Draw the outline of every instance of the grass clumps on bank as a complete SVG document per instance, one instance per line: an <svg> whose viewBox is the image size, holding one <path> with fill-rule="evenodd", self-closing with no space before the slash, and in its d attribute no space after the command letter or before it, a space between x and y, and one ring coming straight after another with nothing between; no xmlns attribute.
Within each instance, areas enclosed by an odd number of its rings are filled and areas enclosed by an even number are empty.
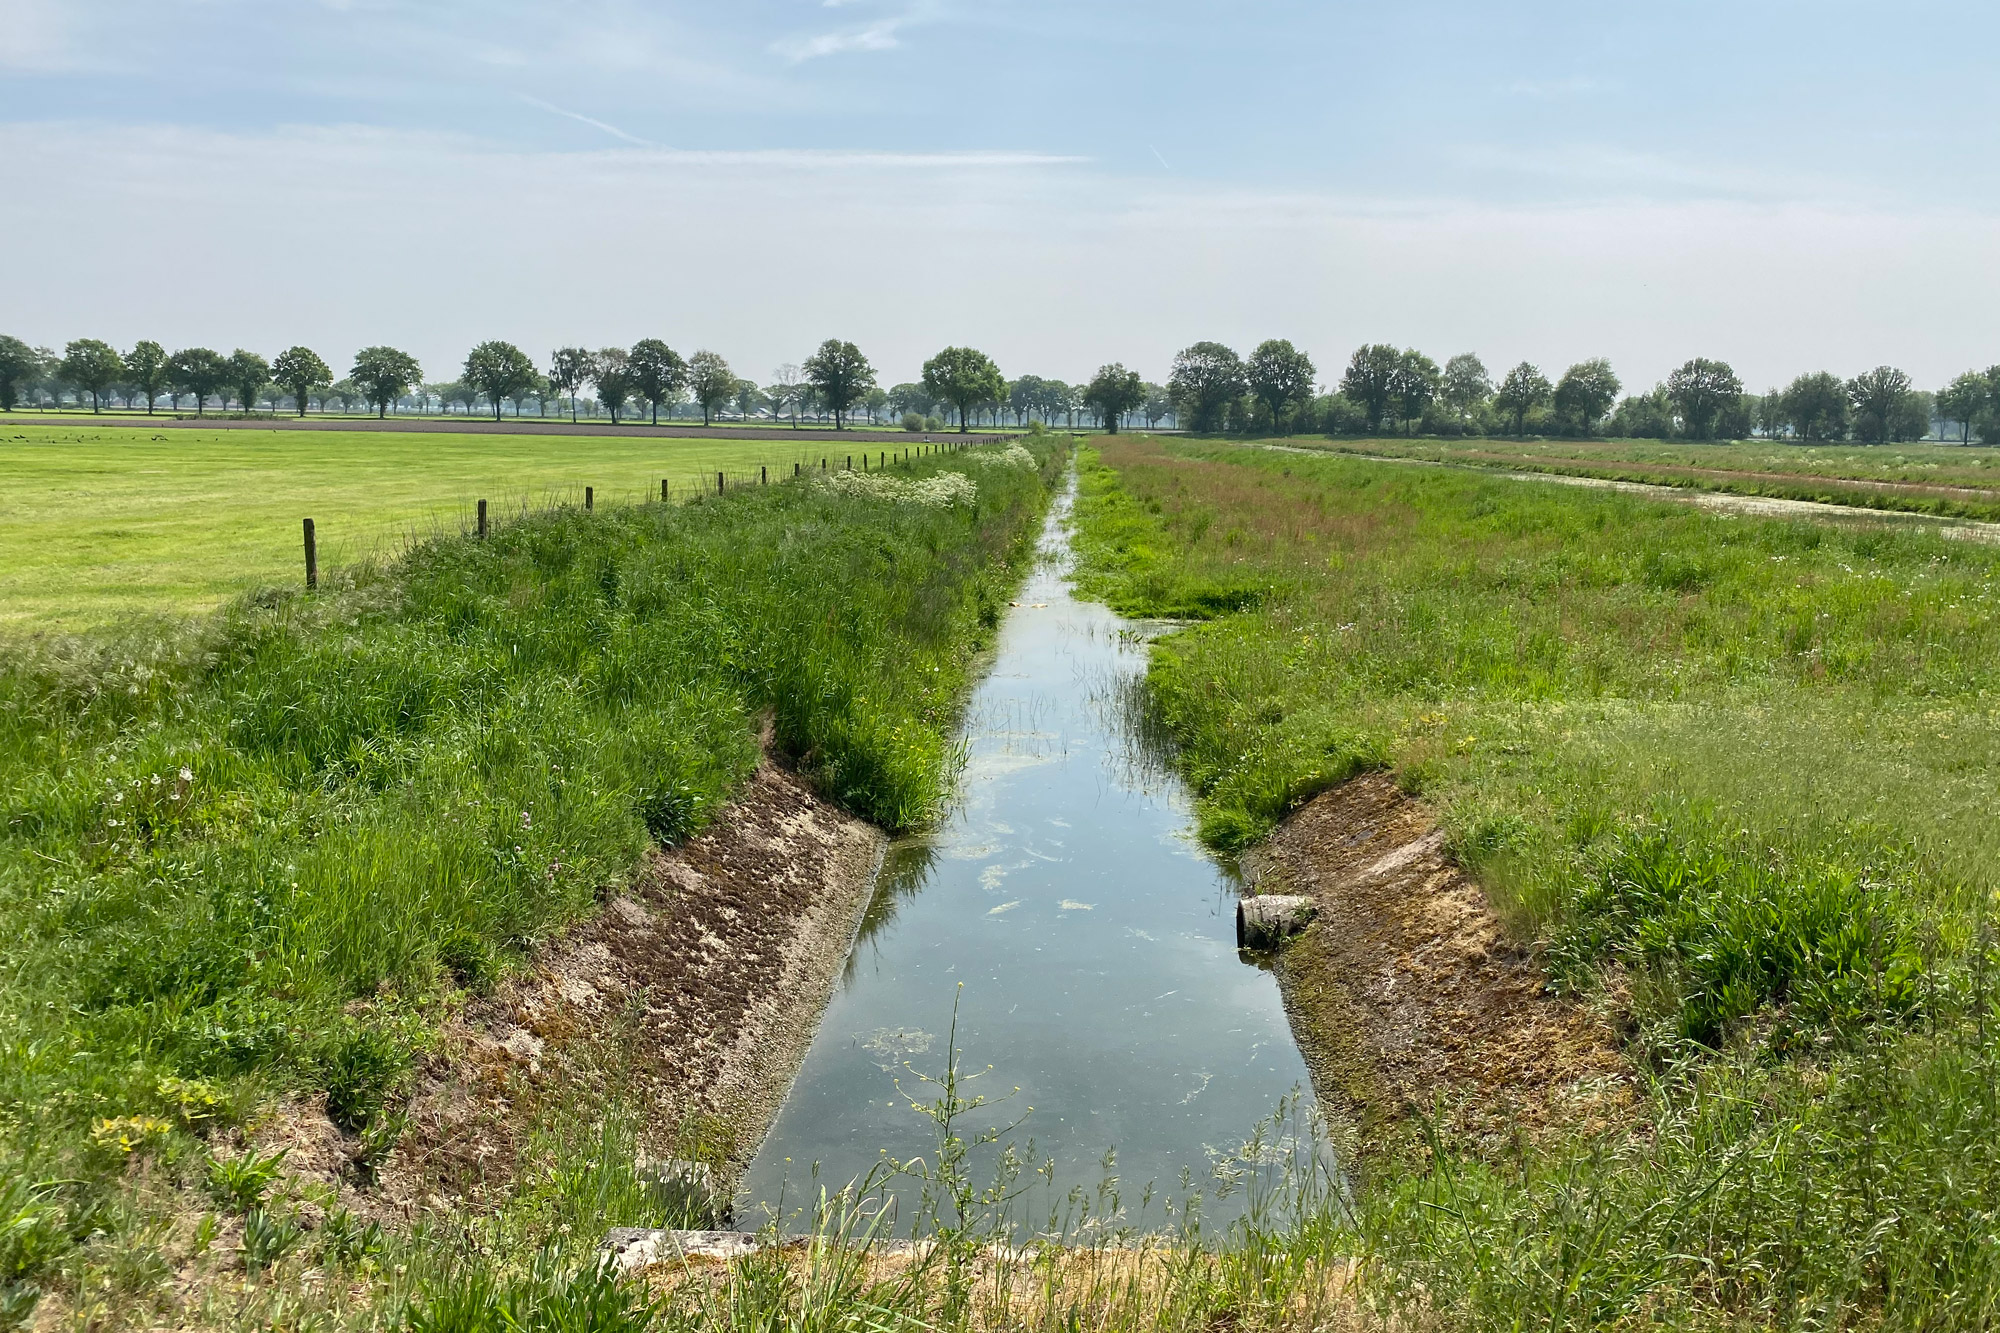
<svg viewBox="0 0 2000 1333"><path fill-rule="evenodd" d="M1895 525L1735 518L1622 495L1337 458L1127 439L1087 458L1077 520L1086 586L1124 612L1200 619L1156 648L1150 683L1215 846L1244 847L1312 794L1368 768L1389 766L1433 803L1517 939L1539 947L1552 983L1625 1022L1648 1092L1649 1122L1630 1132L1490 1154L1439 1139L1377 1169L1362 1197L1352 1243L1378 1261L1377 1289L1467 1326L1988 1327L2000 1314L2000 1168L1988 1149L1996 1117L1995 896L2000 889L2000 552Z"/></svg>
<svg viewBox="0 0 2000 1333"><path fill-rule="evenodd" d="M954 454L908 467L908 478L957 477L949 506L803 483L744 489L678 506L556 510L497 527L489 540L441 539L319 595L259 593L207 624L158 642L98 638L24 650L0 668L0 762L8 805L0 839L0 920L12 940L0 995L0 1325L25 1319L46 1287L102 1323L152 1318L109 1298L127 1290L159 1296L168 1266L208 1247L173 1231L172 1212L207 1194L241 1225L246 1265L299 1246L296 1213L261 1203L271 1179L236 1180L259 1164L212 1150L283 1095L323 1096L333 1122L363 1142L363 1164L396 1142L398 1087L458 989L477 990L632 874L647 843L682 840L713 817L757 761L759 727L832 798L892 831L921 825L941 808L956 774L955 720L975 655L997 624L1059 463L1044 447L1019 466L965 468Z"/></svg>

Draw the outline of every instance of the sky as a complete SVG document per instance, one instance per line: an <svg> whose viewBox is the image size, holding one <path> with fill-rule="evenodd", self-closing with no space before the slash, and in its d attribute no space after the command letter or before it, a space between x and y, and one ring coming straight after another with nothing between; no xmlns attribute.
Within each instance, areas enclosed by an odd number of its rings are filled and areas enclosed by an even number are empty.
<svg viewBox="0 0 2000 1333"><path fill-rule="evenodd" d="M417 354L431 380L451 379L472 343L504 337L543 361L551 348L664 338L683 353L710 347L760 381L831 336L855 340L892 384L945 344L981 346L1005 371L1079 380L1113 360L1163 380L1175 350L1195 340L1292 339L1332 382L1356 345L1382 341L1547 370L1606 355L1634 391L1697 354L1730 360L1754 391L1810 370L1899 365L1929 386L2000 359L1999 4L1931 0L1397 0L710 0L0 0L0 331L54 346L77 336L274 351L304 342L341 370L358 346L388 342Z"/></svg>

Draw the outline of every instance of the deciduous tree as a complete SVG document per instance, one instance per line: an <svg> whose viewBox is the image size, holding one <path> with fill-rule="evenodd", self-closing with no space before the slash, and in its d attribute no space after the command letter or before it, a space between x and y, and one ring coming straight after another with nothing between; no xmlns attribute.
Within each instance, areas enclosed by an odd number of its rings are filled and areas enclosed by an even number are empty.
<svg viewBox="0 0 2000 1333"><path fill-rule="evenodd" d="M876 371L854 343L830 338L802 365L803 372L815 390L822 406L833 413L836 430L844 429L847 412L876 386ZM992 396L999 397L997 388Z"/></svg>
<svg viewBox="0 0 2000 1333"><path fill-rule="evenodd" d="M772 402L775 414L790 413L795 430L799 426L798 413L804 402L806 387L803 373L798 365L786 362L774 369L772 382L766 387L766 392Z"/></svg>
<svg viewBox="0 0 2000 1333"><path fill-rule="evenodd" d="M1974 427L1992 405L1994 383L1985 373L1969 371L1954 379L1936 398L1935 405L1942 418L1960 424L1962 443L1970 444Z"/></svg>
<svg viewBox="0 0 2000 1333"><path fill-rule="evenodd" d="M271 382L271 368L269 363L258 354L239 348L227 359L228 385L235 391L242 410L247 414L253 410L258 393Z"/></svg>
<svg viewBox="0 0 2000 1333"><path fill-rule="evenodd" d="M1857 436L1870 444L1885 444L1896 436L1913 389L1911 378L1903 371L1887 366L1881 366L1848 380L1846 390Z"/></svg>
<svg viewBox="0 0 2000 1333"><path fill-rule="evenodd" d="M195 415L199 417L206 399L227 384L229 376L227 362L219 353L207 348L193 348L176 351L169 360L168 381L171 390L177 395L183 391L195 397Z"/></svg>
<svg viewBox="0 0 2000 1333"><path fill-rule="evenodd" d="M294 346L281 353L273 364L271 377L293 395L297 416L303 417L306 413L308 397L314 390L326 388L332 381L332 373L324 361L312 350L303 346Z"/></svg>
<svg viewBox="0 0 2000 1333"><path fill-rule="evenodd" d="M1420 417L1437 396L1441 375L1438 367L1429 357L1414 349L1407 349L1401 353L1391 383L1394 403L1399 409L1407 434L1411 423Z"/></svg>
<svg viewBox="0 0 2000 1333"><path fill-rule="evenodd" d="M695 401L701 406L705 425L711 424L713 412L735 397L740 382L724 358L710 350L698 350L688 361L688 387Z"/></svg>
<svg viewBox="0 0 2000 1333"><path fill-rule="evenodd" d="M1681 422L1683 433L1695 440L1714 439L1715 428L1725 409L1735 404L1744 391L1742 383L1728 363L1697 357L1671 373L1665 384L1669 401Z"/></svg>
<svg viewBox="0 0 2000 1333"><path fill-rule="evenodd" d="M36 350L19 338L8 335L0 335L0 410L13 411L17 404L22 386L36 377L41 369L41 359Z"/></svg>
<svg viewBox="0 0 2000 1333"><path fill-rule="evenodd" d="M664 402L677 401L687 382L688 367L685 361L663 341L658 339L644 339L634 345L628 354L627 365L632 391L649 404L652 424L657 425L660 405Z"/></svg>
<svg viewBox="0 0 2000 1333"><path fill-rule="evenodd" d="M1527 413L1550 402L1553 391L1550 383L1537 367L1524 361L1508 372L1494 395L1495 406L1513 418L1514 432L1517 436L1523 433Z"/></svg>
<svg viewBox="0 0 2000 1333"><path fill-rule="evenodd" d="M366 396L367 401L377 408L378 418L385 417L388 409L409 388L421 382L421 368L416 359L401 350L386 346L374 346L363 349L356 355L350 375Z"/></svg>
<svg viewBox="0 0 2000 1333"><path fill-rule="evenodd" d="M139 389L146 397L148 415L153 414L156 398L166 390L168 355L159 343L147 339L138 342L124 359L127 377L135 388Z"/></svg>
<svg viewBox="0 0 2000 1333"><path fill-rule="evenodd" d="M1395 396L1398 373L1403 365L1403 354L1390 344L1365 345L1353 354L1342 378L1340 392L1364 408L1370 433L1377 432Z"/></svg>
<svg viewBox="0 0 2000 1333"><path fill-rule="evenodd" d="M109 344L97 339L78 339L67 343L58 370L62 378L82 391L91 393L94 412L101 412L102 394L125 375L123 359Z"/></svg>
<svg viewBox="0 0 2000 1333"><path fill-rule="evenodd" d="M1290 413L1310 402L1316 384L1316 368L1308 355L1298 350L1289 340L1273 339L1259 345L1246 362L1246 379L1250 390L1269 411L1274 428L1286 433Z"/></svg>
<svg viewBox="0 0 2000 1333"><path fill-rule="evenodd" d="M1788 426L1796 437L1807 444L1845 438L1848 426L1849 401L1845 384L1836 376L1826 371L1799 375L1780 395L1780 407L1774 415Z"/></svg>
<svg viewBox="0 0 2000 1333"><path fill-rule="evenodd" d="M471 349L465 360L461 380L485 395L492 406L494 420L500 420L502 400L524 394L538 383L538 375L532 360L518 347L506 341L485 341Z"/></svg>
<svg viewBox="0 0 2000 1333"><path fill-rule="evenodd" d="M1137 372L1129 371L1121 364L1114 363L1100 368L1083 392L1083 401L1093 408L1107 433L1116 433L1119 419L1144 401L1144 382Z"/></svg>
<svg viewBox="0 0 2000 1333"><path fill-rule="evenodd" d="M1553 406L1558 416L1577 434L1586 435L1594 433L1601 421L1617 402L1622 385L1607 359L1597 358L1570 366L1556 385L1553 395Z"/></svg>
<svg viewBox="0 0 2000 1333"><path fill-rule="evenodd" d="M599 351L593 359L590 377L596 389L599 403L610 415L614 425L618 424L626 402L634 393L634 380L630 365L630 355L624 348L608 347Z"/></svg>
<svg viewBox="0 0 2000 1333"><path fill-rule="evenodd" d="M1450 357L1444 368L1441 386L1441 397L1445 407L1462 422L1469 421L1493 396L1494 388L1484 362L1475 354L1468 353Z"/></svg>
<svg viewBox="0 0 2000 1333"><path fill-rule="evenodd" d="M577 419L577 396L582 386L591 380L593 368L593 356L587 349L576 347L564 347L552 353L548 377L550 384L568 395L571 403L573 424Z"/></svg>
<svg viewBox="0 0 2000 1333"><path fill-rule="evenodd" d="M986 403L1000 401L1004 394L1004 378L994 362L984 353L972 348L947 347L923 365L923 385L935 399L951 405L959 412L961 434L969 429L969 414L973 409Z"/></svg>
<svg viewBox="0 0 2000 1333"><path fill-rule="evenodd" d="M1169 389L1184 425L1195 431L1219 431L1226 423L1230 409L1248 389L1242 361L1232 349L1215 341L1201 341L1183 349L1174 359L1169 382Z"/></svg>

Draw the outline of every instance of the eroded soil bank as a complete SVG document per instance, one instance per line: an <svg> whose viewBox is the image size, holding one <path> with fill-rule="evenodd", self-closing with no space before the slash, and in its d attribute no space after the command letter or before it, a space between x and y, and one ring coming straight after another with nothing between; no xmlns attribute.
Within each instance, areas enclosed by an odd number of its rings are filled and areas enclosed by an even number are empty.
<svg viewBox="0 0 2000 1333"><path fill-rule="evenodd" d="M809 1043L869 897L886 840L875 828L835 808L783 768L766 761L720 819L686 844L652 853L629 888L539 951L532 965L446 1023L439 1050L422 1070L399 1146L380 1171L375 1208L403 1216L495 1198L512 1183L527 1136L559 1104L628 1105L646 1153L706 1156L727 1182L760 1141ZM343 1140L322 1115L289 1125L290 1164L335 1183L343 1176Z"/></svg>
<svg viewBox="0 0 2000 1333"><path fill-rule="evenodd" d="M1542 969L1529 952L1509 943L1482 890L1448 855L1443 834L1426 805L1401 791L1392 776L1375 772L1323 793L1287 819L1245 863L1253 892L1308 894L1318 905L1318 917L1278 955L1277 971L1291 1021L1323 1107L1345 1111L1365 1151L1412 1114L1440 1114L1446 1128L1490 1145L1557 1126L1573 1128L1622 1118L1634 1104L1630 1075L1611 1024L1577 1004L1548 994Z"/></svg>

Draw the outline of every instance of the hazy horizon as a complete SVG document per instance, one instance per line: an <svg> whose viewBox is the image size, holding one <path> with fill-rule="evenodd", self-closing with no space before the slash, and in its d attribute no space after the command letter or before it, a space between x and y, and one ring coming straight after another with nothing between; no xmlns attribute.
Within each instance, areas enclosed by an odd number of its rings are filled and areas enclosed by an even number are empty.
<svg viewBox="0 0 2000 1333"><path fill-rule="evenodd" d="M273 351L305 342L343 371L356 346L387 341L417 354L429 379L450 379L473 342L505 337L543 361L552 347L662 337L683 351L711 347L760 382L831 335L856 341L890 384L948 342L983 347L1005 370L1079 380L1113 359L1162 381L1174 351L1194 340L1293 339L1332 381L1355 345L1379 341L1548 369L1607 355L1632 391L1696 354L1729 359L1754 391L1809 370L1901 365L1927 388L2000 359L1990 314L2000 302L2000 207L1982 139L1997 94L1979 76L2000 32L2000 12L1966 3L1692 3L1610 15L1586 3L1250 4L760 0L729 6L311 0L278 7L238 0L0 0L0 145L14 182L0 208L9 268L0 331L56 346L75 336Z"/></svg>

